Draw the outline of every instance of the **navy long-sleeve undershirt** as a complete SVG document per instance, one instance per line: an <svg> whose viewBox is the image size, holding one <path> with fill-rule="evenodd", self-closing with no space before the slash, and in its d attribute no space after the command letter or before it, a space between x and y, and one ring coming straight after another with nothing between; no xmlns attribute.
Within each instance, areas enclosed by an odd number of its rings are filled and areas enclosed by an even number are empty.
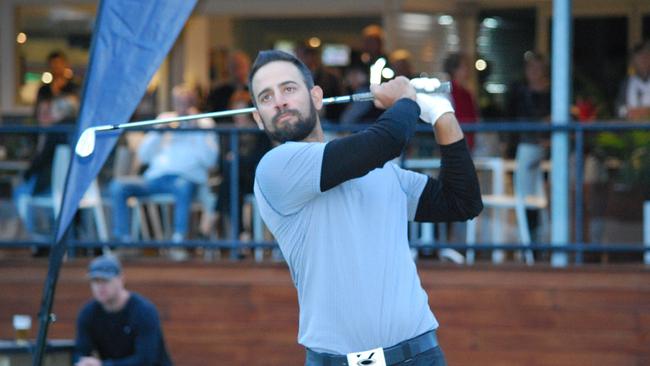
<svg viewBox="0 0 650 366"><path fill-rule="evenodd" d="M420 111L418 104L410 99L401 99L379 117L378 122L358 133L331 141L325 147L321 172L321 191L326 191L348 180L363 176L374 169L382 167L385 163L399 156L413 135ZM441 169L438 179L429 178L419 200L415 220L429 222L466 220L477 216L483 208L477 175L465 139L441 147Z"/></svg>

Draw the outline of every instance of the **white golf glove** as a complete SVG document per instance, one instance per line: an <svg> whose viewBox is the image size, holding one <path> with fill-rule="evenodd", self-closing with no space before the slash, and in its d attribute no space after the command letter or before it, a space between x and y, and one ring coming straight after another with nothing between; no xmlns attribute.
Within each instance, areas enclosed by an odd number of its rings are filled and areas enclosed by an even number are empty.
<svg viewBox="0 0 650 366"><path fill-rule="evenodd" d="M410 80L411 84L415 87L418 92L416 95L416 100L421 110L420 118L433 126L442 114L450 112L453 113L454 111L450 101L443 94L425 94L425 92L431 92L440 86L440 80L433 78L415 78Z"/></svg>
<svg viewBox="0 0 650 366"><path fill-rule="evenodd" d="M434 78L426 78L423 77L419 78L414 78L410 80L410 84L415 88L417 92L433 93L433 91L441 85L440 79Z"/></svg>

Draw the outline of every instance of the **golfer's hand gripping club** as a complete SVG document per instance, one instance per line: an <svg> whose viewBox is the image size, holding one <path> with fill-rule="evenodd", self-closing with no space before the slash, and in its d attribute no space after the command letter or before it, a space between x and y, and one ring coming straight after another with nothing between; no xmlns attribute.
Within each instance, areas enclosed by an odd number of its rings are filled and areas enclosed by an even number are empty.
<svg viewBox="0 0 650 366"><path fill-rule="evenodd" d="M455 112L450 102L444 95L434 92L439 88L441 84L439 80L434 78L415 78L410 81L416 90L416 100L421 110L420 118L424 121L434 126L436 122L444 113Z"/></svg>

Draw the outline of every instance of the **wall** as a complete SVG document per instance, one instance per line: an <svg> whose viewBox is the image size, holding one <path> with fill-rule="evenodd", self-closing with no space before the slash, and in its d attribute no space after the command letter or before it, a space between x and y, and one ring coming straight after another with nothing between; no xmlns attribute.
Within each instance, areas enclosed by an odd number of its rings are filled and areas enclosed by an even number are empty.
<svg viewBox="0 0 650 366"><path fill-rule="evenodd" d="M633 366L650 364L650 272L647 267L626 269L609 266L560 270L551 270L541 265L530 267L519 265L454 267L421 261L419 268L422 282L429 295L430 303L441 325L439 336L450 365L554 365L558 366L601 365ZM167 343L176 364L185 366L213 364L230 365L301 365L305 352L296 343L298 312L296 294L285 266L198 262L172 263L141 259L125 261L127 287L153 299L160 311ZM0 260L0 339L12 338L11 314L24 313L35 315L38 311L47 264L44 259L26 260ZM74 336L74 323L77 310L89 298L89 287L83 276L88 260L75 260L64 263L58 284L54 308L58 320L50 329L50 338L70 338Z"/></svg>

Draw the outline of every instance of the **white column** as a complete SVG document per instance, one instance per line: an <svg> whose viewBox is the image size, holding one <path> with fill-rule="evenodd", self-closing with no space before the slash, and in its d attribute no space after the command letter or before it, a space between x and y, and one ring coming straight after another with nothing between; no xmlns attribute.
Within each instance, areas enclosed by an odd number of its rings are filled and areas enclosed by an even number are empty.
<svg viewBox="0 0 650 366"><path fill-rule="evenodd" d="M159 75L159 81L157 89L156 100L156 105L158 109L155 113L159 114L165 111L171 110L171 99L170 92L172 88L170 84L169 69L169 57L166 57L163 61L158 71Z"/></svg>
<svg viewBox="0 0 650 366"><path fill-rule="evenodd" d="M172 47L167 57L168 65L168 89L171 90L174 86L184 82L185 58L185 38L183 34L185 31L184 29Z"/></svg>
<svg viewBox="0 0 650 366"><path fill-rule="evenodd" d="M462 1L457 4L455 17L458 24L459 46L459 50L468 56L470 61L470 83L469 88L475 96L478 95L479 86L478 85L478 74L474 67L474 62L476 59L476 41L478 34L478 6L476 2L472 1Z"/></svg>
<svg viewBox="0 0 650 366"><path fill-rule="evenodd" d="M231 17L227 16L213 16L215 15L209 17L210 46L218 48L222 48L231 49L235 47L235 42L233 32L233 22Z"/></svg>
<svg viewBox="0 0 650 366"><path fill-rule="evenodd" d="M551 16L551 3L538 3L536 9L536 29L535 50L542 53L548 57L550 55L549 48L549 37L550 33L549 26L549 20Z"/></svg>
<svg viewBox="0 0 650 366"><path fill-rule="evenodd" d="M183 58L183 77L186 82L191 84L200 86L203 90L207 90L210 82L209 73L209 54L210 50L209 37L210 31L208 17L204 16L192 16L188 21L182 35L184 43Z"/></svg>
<svg viewBox="0 0 650 366"><path fill-rule="evenodd" d="M398 32L399 32L397 20L401 10L401 1L397 0L385 0L382 15L382 27L384 31L384 50L386 54L389 54L396 49L401 48L398 44Z"/></svg>
<svg viewBox="0 0 650 366"><path fill-rule="evenodd" d="M0 1L0 53L2 53L0 60L0 112L5 113L13 109L15 102L14 100L17 87L15 76L15 45L14 6L13 1Z"/></svg>
<svg viewBox="0 0 650 366"><path fill-rule="evenodd" d="M628 24L628 42L627 46L628 50L632 49L635 45L642 41L642 10L638 4L632 2L629 6L627 14Z"/></svg>

